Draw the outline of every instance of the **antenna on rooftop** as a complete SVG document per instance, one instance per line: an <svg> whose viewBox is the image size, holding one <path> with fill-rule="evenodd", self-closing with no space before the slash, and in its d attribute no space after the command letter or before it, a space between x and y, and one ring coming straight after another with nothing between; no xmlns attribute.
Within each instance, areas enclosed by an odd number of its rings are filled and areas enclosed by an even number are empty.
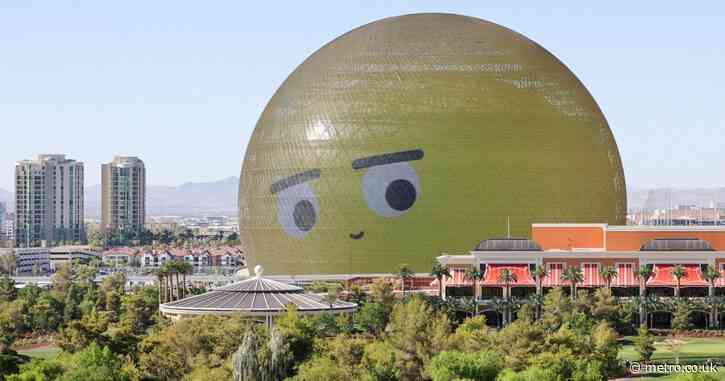
<svg viewBox="0 0 725 381"><path fill-rule="evenodd" d="M510 229L510 218L511 217L507 216L507 238L511 238Z"/></svg>

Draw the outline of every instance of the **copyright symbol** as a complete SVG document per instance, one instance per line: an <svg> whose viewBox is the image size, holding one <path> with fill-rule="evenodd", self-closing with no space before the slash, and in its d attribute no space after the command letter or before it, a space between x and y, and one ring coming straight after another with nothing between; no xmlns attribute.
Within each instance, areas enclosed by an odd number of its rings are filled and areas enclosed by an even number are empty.
<svg viewBox="0 0 725 381"><path fill-rule="evenodd" d="M634 362L630 363L630 369L633 374L638 374L640 371L640 364L637 362Z"/></svg>

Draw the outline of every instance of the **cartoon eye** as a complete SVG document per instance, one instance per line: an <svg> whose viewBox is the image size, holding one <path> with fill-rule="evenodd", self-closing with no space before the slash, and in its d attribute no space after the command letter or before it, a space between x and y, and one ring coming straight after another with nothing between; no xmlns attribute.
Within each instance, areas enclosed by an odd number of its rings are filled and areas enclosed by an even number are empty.
<svg viewBox="0 0 725 381"><path fill-rule="evenodd" d="M413 167L407 162L399 162L391 164L381 165L369 167L363 178L363 194L368 207L383 217L392 218L400 216L413 207L414 204L420 196L420 184L419 179Z"/></svg>
<svg viewBox="0 0 725 381"><path fill-rule="evenodd" d="M308 184L302 183L279 191L277 205L277 216L279 224L283 227L287 234L296 238L303 238L312 231L317 221L319 206L317 199L313 191Z"/></svg>

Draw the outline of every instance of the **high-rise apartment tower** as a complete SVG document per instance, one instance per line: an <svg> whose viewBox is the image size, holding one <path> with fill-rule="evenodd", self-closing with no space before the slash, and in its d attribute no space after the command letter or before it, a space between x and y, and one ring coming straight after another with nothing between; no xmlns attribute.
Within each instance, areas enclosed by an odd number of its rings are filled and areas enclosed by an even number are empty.
<svg viewBox="0 0 725 381"><path fill-rule="evenodd" d="M84 243L86 239L84 223L84 168L83 163L68 159L63 155L39 155L36 160L25 160L16 163L15 174L16 202L15 227L17 247L33 247L63 243Z"/></svg>
<svg viewBox="0 0 725 381"><path fill-rule="evenodd" d="M146 177L144 162L136 157L126 157L116 156L111 163L102 165L102 227L107 230L116 231L120 233L136 231L140 231L145 225L146 210L145 205Z"/></svg>

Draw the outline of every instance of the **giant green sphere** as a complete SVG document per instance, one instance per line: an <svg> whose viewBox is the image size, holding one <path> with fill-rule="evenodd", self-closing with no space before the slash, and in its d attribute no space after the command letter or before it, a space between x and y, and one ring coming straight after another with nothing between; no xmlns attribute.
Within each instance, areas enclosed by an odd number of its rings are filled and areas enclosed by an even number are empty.
<svg viewBox="0 0 725 381"><path fill-rule="evenodd" d="M384 19L352 30L317 50L286 79L266 106L253 132L242 168L239 197L241 238L252 265L261 264L271 274L330 274L391 273L404 263L421 272L429 271L433 259L442 252L463 254L484 238L513 236L529 236L532 223L560 222L624 224L626 209L625 183L619 153L607 121L589 92L569 69L543 47L510 29L476 18L447 14L417 14Z"/></svg>

